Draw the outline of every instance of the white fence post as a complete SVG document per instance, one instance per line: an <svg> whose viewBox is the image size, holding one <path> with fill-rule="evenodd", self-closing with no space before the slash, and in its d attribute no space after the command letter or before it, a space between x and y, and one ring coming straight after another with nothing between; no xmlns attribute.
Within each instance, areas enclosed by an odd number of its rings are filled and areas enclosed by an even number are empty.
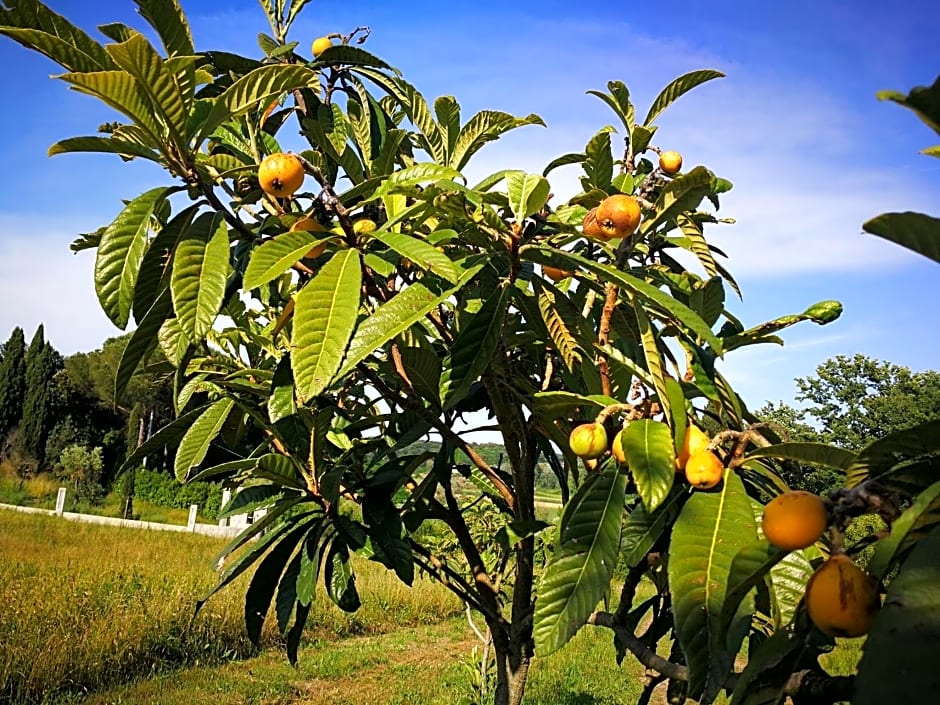
<svg viewBox="0 0 940 705"><path fill-rule="evenodd" d="M221 502L220 509L224 509L231 499L232 493L230 488L224 488L222 492ZM223 518L219 520L219 526L226 527L230 526L228 518Z"/></svg>
<svg viewBox="0 0 940 705"><path fill-rule="evenodd" d="M55 508L55 515L62 516L64 512L65 500L67 491L65 487L60 487L58 490Z"/></svg>
<svg viewBox="0 0 940 705"><path fill-rule="evenodd" d="M195 530L196 520L198 509L198 505L192 504L189 509L189 515L188 519L187 528L190 532Z"/></svg>

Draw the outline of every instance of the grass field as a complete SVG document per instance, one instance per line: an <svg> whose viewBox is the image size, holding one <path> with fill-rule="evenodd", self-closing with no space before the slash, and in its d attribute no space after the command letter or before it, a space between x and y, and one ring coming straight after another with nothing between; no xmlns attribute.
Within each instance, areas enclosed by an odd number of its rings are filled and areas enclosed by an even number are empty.
<svg viewBox="0 0 940 705"><path fill-rule="evenodd" d="M51 701L52 695L88 692L185 665L223 662L252 653L242 622L245 581L238 582L210 600L197 619L192 620L193 604L217 582L212 561L224 544L221 540L196 535L126 529L71 522L60 518L0 512L0 702L21 705ZM459 603L443 588L424 579L412 590L377 565L364 562L356 566L362 576L363 608L349 616L332 606L321 591L309 618L308 638L320 640L384 632L401 626L435 622L460 613ZM262 640L271 647L279 641L275 630L268 623Z"/></svg>
<svg viewBox="0 0 940 705"><path fill-rule="evenodd" d="M256 654L244 635L242 620L243 580L213 598L195 621L191 621L193 603L216 583L212 562L224 542L197 535L123 529L70 522L58 518L0 512L0 705L218 705L294 705L426 703L472 703L478 671L473 651L480 646L455 599L440 586L423 579L410 589L375 563L357 562L364 607L353 616L338 611L320 592L312 610L298 669L290 667L270 623L262 639L268 648ZM533 661L525 705L603 705L636 702L644 669L630 657L618 668L609 631L587 627L560 652ZM860 640L849 640L821 660L833 673L852 673L860 655ZM651 702L664 705L666 696L658 692Z"/></svg>

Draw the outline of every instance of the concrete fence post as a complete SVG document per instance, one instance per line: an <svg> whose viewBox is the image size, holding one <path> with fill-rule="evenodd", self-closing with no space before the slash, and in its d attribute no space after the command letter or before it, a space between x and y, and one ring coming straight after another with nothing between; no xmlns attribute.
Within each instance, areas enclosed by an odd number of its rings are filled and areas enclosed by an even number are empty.
<svg viewBox="0 0 940 705"><path fill-rule="evenodd" d="M65 487L59 487L58 490L55 508L55 514L58 516L62 516L64 512L66 493L67 491Z"/></svg>
<svg viewBox="0 0 940 705"><path fill-rule="evenodd" d="M232 493L230 488L223 488L222 494L220 508L224 509L231 499ZM229 518L223 518L219 520L219 526L224 527L229 527Z"/></svg>
<svg viewBox="0 0 940 705"><path fill-rule="evenodd" d="M198 505L192 504L189 509L189 515L188 519L187 528L190 532L195 530L196 520L198 509Z"/></svg>

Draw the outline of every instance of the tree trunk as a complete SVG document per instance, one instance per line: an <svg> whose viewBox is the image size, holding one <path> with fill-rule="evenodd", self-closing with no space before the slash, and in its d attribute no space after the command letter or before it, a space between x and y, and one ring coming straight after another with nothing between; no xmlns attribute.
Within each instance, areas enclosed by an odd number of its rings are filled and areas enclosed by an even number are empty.
<svg viewBox="0 0 940 705"><path fill-rule="evenodd" d="M525 689L531 658L530 650L524 645L510 642L500 645L500 640L494 640L497 671L497 685L494 700L494 705L519 705L522 701Z"/></svg>

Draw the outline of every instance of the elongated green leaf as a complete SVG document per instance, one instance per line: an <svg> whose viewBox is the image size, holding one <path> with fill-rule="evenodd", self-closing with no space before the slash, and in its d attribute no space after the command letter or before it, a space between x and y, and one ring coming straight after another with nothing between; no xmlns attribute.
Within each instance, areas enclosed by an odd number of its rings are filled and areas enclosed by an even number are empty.
<svg viewBox="0 0 940 705"><path fill-rule="evenodd" d="M309 232L300 230L283 233L264 243L253 251L244 275L243 282L244 288L248 290L257 288L271 281L281 275L307 254L313 248L325 240L319 239Z"/></svg>
<svg viewBox="0 0 940 705"><path fill-rule="evenodd" d="M25 46L45 54L70 70L79 71L92 71L111 68L113 64L102 46L79 28L41 2L20 2L7 2L5 7L0 7L0 26L4 26L0 32L7 34ZM89 62L78 65L71 65L63 62L49 51L43 43L33 44L21 37L12 36L9 31L19 29L40 32L79 52Z"/></svg>
<svg viewBox="0 0 940 705"><path fill-rule="evenodd" d="M349 560L349 553L346 544L337 536L334 540L326 559L325 580L328 594L335 604L346 612L355 612L361 604L356 585L356 578Z"/></svg>
<svg viewBox="0 0 940 705"><path fill-rule="evenodd" d="M380 231L369 237L381 242L402 256L424 269L428 270L452 283L456 283L460 277L460 270L447 255L439 251L432 245L424 241L405 234L385 231Z"/></svg>
<svg viewBox="0 0 940 705"><path fill-rule="evenodd" d="M322 52L316 59L315 63L321 65L330 65L343 64L349 66L377 68L391 70L397 74L399 71L376 56L365 50L351 45L335 44Z"/></svg>
<svg viewBox="0 0 940 705"><path fill-rule="evenodd" d="M883 606L876 616L871 631L866 640L855 686L853 705L879 705L924 702L940 691L940 673L936 659L940 637L940 554L940 529L935 528L917 546L901 567L899 575L892 580Z"/></svg>
<svg viewBox="0 0 940 705"><path fill-rule="evenodd" d="M158 333L158 338L161 349L168 362L175 367L180 367L191 345L190 341L180 326L177 318L172 318L165 321Z"/></svg>
<svg viewBox="0 0 940 705"><path fill-rule="evenodd" d="M210 134L222 123L293 89L308 88L315 92L320 92L319 73L300 65L286 64L262 65L238 79L217 98L200 131L201 139Z"/></svg>
<svg viewBox="0 0 940 705"><path fill-rule="evenodd" d="M490 365L499 342L508 301L511 295L511 287L502 287L498 294L489 296L480 309L459 333L444 364L441 378L440 397L445 409L452 408L466 396L471 386Z"/></svg>
<svg viewBox="0 0 940 705"><path fill-rule="evenodd" d="M434 110L443 135L447 154L451 154L455 145L460 129L460 106L453 96L439 96L434 103Z"/></svg>
<svg viewBox="0 0 940 705"><path fill-rule="evenodd" d="M863 228L866 232L873 234L900 245L929 258L936 262L940 262L940 219L925 214L913 212L897 212L882 214L864 223Z"/></svg>
<svg viewBox="0 0 940 705"><path fill-rule="evenodd" d="M181 55L189 56L195 53L194 46L189 26L184 13L177 0L134 0L138 6L138 11L158 34L168 56Z"/></svg>
<svg viewBox="0 0 940 705"><path fill-rule="evenodd" d="M123 351L115 376L114 398L116 403L120 402L135 371L140 363L158 344L157 335L163 323L172 311L172 299L168 289L164 289L132 334Z"/></svg>
<svg viewBox="0 0 940 705"><path fill-rule="evenodd" d="M666 387L665 369L658 342L660 337L648 317L645 309L639 299L634 296L633 307L639 330L641 343L646 363L646 367L652 380L661 404L667 416L671 416L670 399Z"/></svg>
<svg viewBox="0 0 940 705"><path fill-rule="evenodd" d="M150 309L161 292L168 287L171 270L171 258L181 234L190 227L200 206L196 204L177 213L157 234L150 243L141 261L133 295L133 309L134 319L139 323Z"/></svg>
<svg viewBox="0 0 940 705"><path fill-rule="evenodd" d="M879 100L890 100L913 111L923 122L940 135L940 77L930 86L916 86L906 95L897 91L886 90L878 92L877 96Z"/></svg>
<svg viewBox="0 0 940 705"><path fill-rule="evenodd" d="M219 477L219 476L234 473L253 468L257 462L257 458L246 458L228 462L202 469L188 478L187 482L198 482Z"/></svg>
<svg viewBox="0 0 940 705"><path fill-rule="evenodd" d="M129 141L93 136L64 139L50 146L47 153L51 157L59 154L83 152L109 153L118 154L125 157L140 157L156 162L160 162L160 155L152 149Z"/></svg>
<svg viewBox="0 0 940 705"><path fill-rule="evenodd" d="M91 72L103 70L111 66L110 60L102 62L77 47L66 39L35 29L13 27L5 24L0 26L0 33L7 36L28 48L43 54L70 71L79 72ZM0 23L5 20L0 15Z"/></svg>
<svg viewBox="0 0 940 705"><path fill-rule="evenodd" d="M719 621L719 639L724 639L742 601L750 591L762 581L765 581L772 568L782 560L787 553L773 546L764 538L741 548L733 558L727 580L727 589Z"/></svg>
<svg viewBox="0 0 940 705"><path fill-rule="evenodd" d="M95 265L95 286L99 301L106 315L118 327L124 330L128 321L140 264L147 246L147 235L152 214L167 192L165 186L147 191L131 201L102 233Z"/></svg>
<svg viewBox="0 0 940 705"><path fill-rule="evenodd" d="M566 296L553 286L536 283L536 292L538 299L538 308L553 346L570 372L574 373L580 366L585 349L590 350L590 345L587 337L580 334L580 313Z"/></svg>
<svg viewBox="0 0 940 705"><path fill-rule="evenodd" d="M708 492L695 492L685 504L673 528L668 567L669 585L672 596L675 628L689 668L689 694L696 699L704 693L708 702L723 684L750 623L749 611L743 606L726 639L721 639L720 617L725 599L732 562L736 553L756 539L756 522L742 482L734 472L727 470L720 491Z"/></svg>
<svg viewBox="0 0 940 705"><path fill-rule="evenodd" d="M627 134L631 134L633 130L635 123L634 107L631 102L629 96L629 92L625 84L619 81L611 81L607 83L609 94L594 90L588 90L587 93L599 98L609 106L622 121Z"/></svg>
<svg viewBox="0 0 940 705"><path fill-rule="evenodd" d="M806 549L790 552L778 563L771 568L770 573L772 604L776 628L781 629L790 624L805 593L806 586L813 573L813 569L809 556L814 554L818 555L819 551L814 546Z"/></svg>
<svg viewBox="0 0 940 705"><path fill-rule="evenodd" d="M699 85L716 78L724 77L724 73L714 70L696 70L683 75L675 79L663 89L652 104L644 121L644 126L649 126L667 107L681 96Z"/></svg>
<svg viewBox="0 0 940 705"><path fill-rule="evenodd" d="M582 153L568 153L552 160L543 170L542 175L546 176L555 169L563 166L582 163L586 159L586 155Z"/></svg>
<svg viewBox="0 0 940 705"><path fill-rule="evenodd" d="M852 463L846 469L846 487L851 488L868 479L876 478L888 473L899 463L921 456L940 451L940 420L933 420L914 427L893 433L875 441L859 451Z"/></svg>
<svg viewBox="0 0 940 705"><path fill-rule="evenodd" d="M182 330L191 341L202 340L210 329L222 305L226 283L230 270L228 229L221 214L211 215L206 213L199 216L193 224L179 239L172 263L171 284L174 308Z"/></svg>
<svg viewBox="0 0 940 705"><path fill-rule="evenodd" d="M497 139L507 131L526 125L546 125L539 115L531 114L523 118L519 118L507 113L498 111L484 110L474 115L461 129L450 156L449 165L456 169L461 170L465 167L470 158L486 144Z"/></svg>
<svg viewBox="0 0 940 705"><path fill-rule="evenodd" d="M185 481L191 469L199 465L205 457L211 444L219 433L234 405L234 399L220 399L200 414L194 421L180 441L174 464L175 475L180 482Z"/></svg>
<svg viewBox="0 0 940 705"><path fill-rule="evenodd" d="M613 158L611 150L611 142L610 133L613 129L608 127L601 130L591 138L585 148L586 158L583 165L589 186L609 192L613 175Z"/></svg>
<svg viewBox="0 0 940 705"><path fill-rule="evenodd" d="M906 509L892 524L890 534L880 539L875 545L874 551L867 566L867 571L880 581L884 578L904 547L908 546L940 523L940 482L936 482L920 494L911 506Z"/></svg>
<svg viewBox="0 0 940 705"><path fill-rule="evenodd" d="M533 634L536 653L542 657L562 647L586 621L608 588L617 559L627 475L616 470L609 470L588 477L564 509L559 528L558 546L540 581L535 609Z"/></svg>
<svg viewBox="0 0 940 705"><path fill-rule="evenodd" d="M667 497L672 487L675 474L675 459L673 439L669 428L666 424L648 419L630 422L623 431L621 443L632 475L636 484L638 493L644 506L649 513L654 513Z"/></svg>
<svg viewBox="0 0 940 705"><path fill-rule="evenodd" d="M381 306L370 316L360 323L350 343L342 367L336 376L342 377L377 349L409 328L422 319L431 311L459 290L480 271L483 265L477 265L465 271L457 285L439 294L419 283L412 284Z"/></svg>
<svg viewBox="0 0 940 705"><path fill-rule="evenodd" d="M550 185L547 179L541 176L533 174L527 174L522 171L511 171L506 174L506 181L510 206L517 223L521 223L526 218L542 210L550 193Z"/></svg>
<svg viewBox="0 0 940 705"><path fill-rule="evenodd" d="M560 260L574 269L580 268L597 274L604 280L614 283L652 302L689 328L720 354L721 342L706 323L691 309L654 286L642 280L615 268L566 251L540 246L520 247L520 252L522 260L551 264L556 260Z"/></svg>
<svg viewBox="0 0 940 705"><path fill-rule="evenodd" d="M648 513L640 503L630 512L624 525L621 541L621 557L628 567L632 567L640 563L655 544L662 534L666 526L674 520L681 506L681 500L688 494L685 490L675 487L665 502L664 501L654 513Z"/></svg>
<svg viewBox="0 0 940 705"><path fill-rule="evenodd" d="M148 97L151 109L169 129L179 149L183 149L185 145L183 138L186 128L188 113L176 79L166 66L163 60L145 38L140 34L136 33L120 44L111 44L105 47L118 66L135 78L144 94Z"/></svg>
<svg viewBox="0 0 940 705"><path fill-rule="evenodd" d="M787 442L752 450L748 453L747 459L762 457L785 459L807 464L827 467L842 470L848 469L857 455L853 452L823 443L807 442Z"/></svg>
<svg viewBox="0 0 940 705"><path fill-rule="evenodd" d="M245 595L244 614L247 635L254 645L259 645L263 624L271 602L288 561L299 543L310 529L308 525L302 524L280 538L265 556L256 569Z"/></svg>
<svg viewBox="0 0 940 705"><path fill-rule="evenodd" d="M732 702L736 705L780 705L784 699L784 688L786 681L795 669L798 659L805 649L805 636L781 629L776 631L756 649L749 649L748 662L738 678L733 691Z"/></svg>
<svg viewBox="0 0 940 705"><path fill-rule="evenodd" d="M307 489L305 481L297 468L298 459L275 453L269 453L259 457L253 476L259 478L268 480L275 483L281 487L302 491Z"/></svg>
<svg viewBox="0 0 940 705"><path fill-rule="evenodd" d="M68 73L57 77L71 84L75 90L97 97L114 109L128 117L147 134L150 142L155 146L161 144L163 131L155 118L150 100L136 78L125 71L113 70L87 73Z"/></svg>
<svg viewBox="0 0 940 705"><path fill-rule="evenodd" d="M579 413L586 418L592 417L606 406L619 403L616 399L602 395L583 395L562 391L553 391L551 392L537 392L534 397L535 413L547 419L556 419Z"/></svg>
<svg viewBox="0 0 940 705"><path fill-rule="evenodd" d="M358 250L345 250L336 253L314 278L297 294L291 345L292 349L291 359L298 395L301 400L311 399L323 392L332 380L340 366L355 325L359 308L362 273Z"/></svg>
<svg viewBox="0 0 940 705"><path fill-rule="evenodd" d="M432 181L461 179L462 175L452 168L433 163L421 162L394 172L387 178L368 200L373 200L395 192L399 189L403 189Z"/></svg>
<svg viewBox="0 0 940 705"><path fill-rule="evenodd" d="M704 167L696 166L687 173L672 179L662 190L657 200L655 213L643 221L639 228L639 234L646 235L653 232L662 225L671 221L678 219L681 214L696 209L705 197L710 194L714 174Z"/></svg>
<svg viewBox="0 0 940 705"><path fill-rule="evenodd" d="M136 465L149 455L168 446L175 446L198 417L207 409L209 405L204 405L190 411L174 420L160 429L142 444L135 449L125 460L118 471L119 474Z"/></svg>

